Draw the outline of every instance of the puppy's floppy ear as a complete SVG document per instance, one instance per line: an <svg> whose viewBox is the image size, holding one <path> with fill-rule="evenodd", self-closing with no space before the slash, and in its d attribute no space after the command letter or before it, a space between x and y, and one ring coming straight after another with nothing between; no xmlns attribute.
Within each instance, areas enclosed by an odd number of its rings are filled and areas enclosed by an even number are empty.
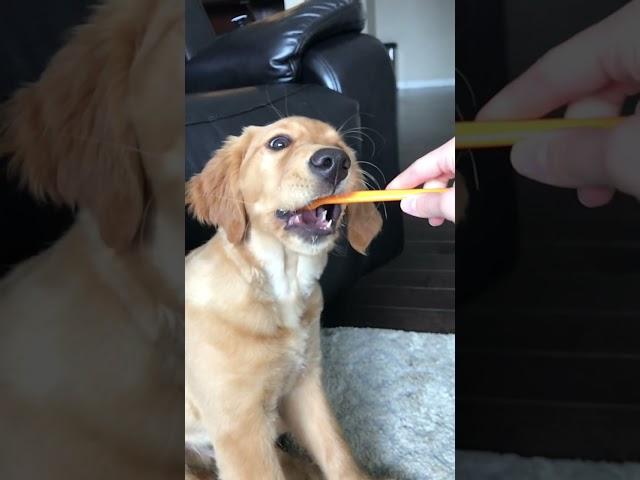
<svg viewBox="0 0 640 480"><path fill-rule="evenodd" d="M347 238L352 247L361 254L366 255L366 251L369 245L378 234L382 227L382 217L373 203L365 203L361 204L351 204L346 207L347 225ZM362 175L359 171L356 175L358 179L356 184L360 190L367 189L362 179Z"/></svg>
<svg viewBox="0 0 640 480"><path fill-rule="evenodd" d="M124 17L107 4L97 9L87 23L74 31L65 45L52 59L39 80L18 90L2 109L2 122L0 128L0 153L11 155L9 168L35 196L73 207L78 206L90 210L99 225L100 233L106 244L119 250L129 247L138 233L145 207L143 170L128 109L128 75L134 56L139 29L125 23Z"/></svg>
<svg viewBox="0 0 640 480"><path fill-rule="evenodd" d="M188 181L186 189L186 202L190 211L199 222L220 227L225 231L228 239L231 243L239 243L244 239L248 224L248 220L243 198L240 189L240 168L244 157L251 140L252 132L250 128L246 128L240 137L230 136L225 143L208 162L202 171Z"/></svg>

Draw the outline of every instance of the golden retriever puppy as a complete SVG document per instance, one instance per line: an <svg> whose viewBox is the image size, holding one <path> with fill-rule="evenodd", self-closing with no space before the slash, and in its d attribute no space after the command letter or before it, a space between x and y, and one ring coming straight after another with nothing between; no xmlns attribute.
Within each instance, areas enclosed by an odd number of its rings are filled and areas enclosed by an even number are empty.
<svg viewBox="0 0 640 480"><path fill-rule="evenodd" d="M0 284L0 424L2 428L0 474L1 478L96 479L170 479L182 474L183 336L184 158L183 93L184 4L159 0L109 0L94 11L87 23L77 28L51 61L39 80L20 89L2 109L1 152L10 157L10 168L36 197L77 208L77 220L67 233L48 250L16 267Z"/></svg>
<svg viewBox="0 0 640 480"><path fill-rule="evenodd" d="M383 221L373 204L324 206L310 211L303 208L317 197L364 188L361 171L351 150L333 127L304 117L288 117L264 127L247 127L239 137L230 137L204 169L187 183L187 202L192 213L201 222L218 226L218 232L210 241L187 255L185 271L185 344L186 442L196 442L207 436L212 444L219 476L223 480L282 480L290 477L283 470L275 444L279 432L291 432L299 444L305 448L328 480L361 480L369 478L356 464L331 412L321 382L320 316L323 305L322 293L318 282L344 220L347 225L347 238L354 249L363 254L380 229Z"/></svg>

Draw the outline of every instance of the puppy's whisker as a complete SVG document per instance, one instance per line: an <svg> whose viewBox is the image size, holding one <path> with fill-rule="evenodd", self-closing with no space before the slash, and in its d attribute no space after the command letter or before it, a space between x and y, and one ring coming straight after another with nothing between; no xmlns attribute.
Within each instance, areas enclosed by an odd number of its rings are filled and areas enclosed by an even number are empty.
<svg viewBox="0 0 640 480"><path fill-rule="evenodd" d="M374 168L381 174L382 178L386 185L388 182L384 173L378 166L373 163L365 161L359 160L358 163L364 165L369 165Z"/></svg>
<svg viewBox="0 0 640 480"><path fill-rule="evenodd" d="M466 151L461 151L457 153L456 158L456 165L459 158L465 156L463 155L468 155L471 163L473 175L474 184L476 188L476 190L480 191L479 173L476 160L474 154L472 150Z"/></svg>
<svg viewBox="0 0 640 480"><path fill-rule="evenodd" d="M365 139L357 133L355 132L350 132L352 133L345 134L341 137L346 138L354 138L362 142Z"/></svg>
<svg viewBox="0 0 640 480"><path fill-rule="evenodd" d="M284 100L285 106L285 113L287 117L289 116L288 105L288 94L286 91L285 94Z"/></svg>
<svg viewBox="0 0 640 480"><path fill-rule="evenodd" d="M376 152L376 146L374 140L367 134L363 131L360 131L359 134L364 136L370 142L372 150L371 159L375 158Z"/></svg>
<svg viewBox="0 0 640 480"><path fill-rule="evenodd" d="M385 220L388 220L388 213L386 207L386 205L383 201L382 206L385 218Z"/></svg>
<svg viewBox="0 0 640 480"><path fill-rule="evenodd" d="M342 134L342 136L343 138L348 137L363 138L359 136L360 134L360 132L350 131L352 132L346 132Z"/></svg>
<svg viewBox="0 0 640 480"><path fill-rule="evenodd" d="M361 126L359 127L355 127L350 131L361 133L365 130L378 135L381 141L382 141L384 145L386 142L384 135L375 129L369 127Z"/></svg>
<svg viewBox="0 0 640 480"><path fill-rule="evenodd" d="M375 190L372 185L368 182L364 180L363 179L363 183L366 188L370 190Z"/></svg>
<svg viewBox="0 0 640 480"><path fill-rule="evenodd" d="M376 189L380 190L382 189L378 181L371 173L364 171L362 171L362 175L367 179L371 181L377 188Z"/></svg>
<svg viewBox="0 0 640 480"><path fill-rule="evenodd" d="M347 118L340 126L337 130L338 134L341 134L342 136L342 130L347 123L356 116L359 115L359 112L357 112L347 117Z"/></svg>
<svg viewBox="0 0 640 480"><path fill-rule="evenodd" d="M457 75L459 75L466 87L470 95L471 100L473 108L477 110L477 99L474 91L469 80L468 79L458 68L454 68Z"/></svg>
<svg viewBox="0 0 640 480"><path fill-rule="evenodd" d="M271 107L271 109L275 112L279 119L281 119L285 118L283 114L277 109L273 103L270 97L269 91L267 86L267 88L265 88L265 94L267 98L267 105Z"/></svg>
<svg viewBox="0 0 640 480"><path fill-rule="evenodd" d="M376 188L371 188L380 190L381 188L379 183L377 179L372 175L368 172L363 172L363 177L368 180L368 185Z"/></svg>
<svg viewBox="0 0 640 480"><path fill-rule="evenodd" d="M376 190L377 188L369 182L363 180L363 183L365 187L369 190Z"/></svg>
<svg viewBox="0 0 640 480"><path fill-rule="evenodd" d="M355 140L361 144L362 144L364 139L361 137L360 137L353 135L345 135L347 136L343 136L343 139L349 143L347 140Z"/></svg>

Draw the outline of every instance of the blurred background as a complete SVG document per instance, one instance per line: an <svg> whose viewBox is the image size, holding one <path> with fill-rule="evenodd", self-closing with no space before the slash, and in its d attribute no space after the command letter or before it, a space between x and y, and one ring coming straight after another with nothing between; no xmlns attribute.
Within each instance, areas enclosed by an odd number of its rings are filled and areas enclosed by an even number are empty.
<svg viewBox="0 0 640 480"><path fill-rule="evenodd" d="M639 466L569 463L551 459L627 462L640 460L640 450L633 433L640 430L640 393L637 380L640 348L639 302L633 287L640 282L638 256L640 211L636 200L618 193L608 206L589 210L578 202L575 190L548 187L518 176L510 165L508 148L474 152L475 166L467 152L458 166L471 181L471 198L467 221L457 227L456 238L456 447L466 450L545 458L527 461L511 456L458 455L459 478L637 478ZM628 2L621 0L607 2L499 0L484 1L456 0L456 68L468 81L468 86L459 82L456 97L459 117L470 119L486 101L551 48L602 19Z"/></svg>

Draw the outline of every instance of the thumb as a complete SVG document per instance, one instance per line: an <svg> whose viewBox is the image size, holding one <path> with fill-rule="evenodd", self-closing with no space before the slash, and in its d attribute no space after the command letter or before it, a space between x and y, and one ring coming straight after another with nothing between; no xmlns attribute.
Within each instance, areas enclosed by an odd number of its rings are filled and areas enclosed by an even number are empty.
<svg viewBox="0 0 640 480"><path fill-rule="evenodd" d="M585 129L567 130L551 134L536 136L518 143L512 149L511 160L516 171L527 177L545 184L561 187L584 189L592 189L612 188L640 198L640 164L634 156L640 149L640 116L633 116L612 130L598 129Z"/></svg>
<svg viewBox="0 0 640 480"><path fill-rule="evenodd" d="M422 218L443 218L455 223L455 188L451 188L449 191L442 193L429 193L421 195L415 195L402 200L401 203L401 209L407 214Z"/></svg>

